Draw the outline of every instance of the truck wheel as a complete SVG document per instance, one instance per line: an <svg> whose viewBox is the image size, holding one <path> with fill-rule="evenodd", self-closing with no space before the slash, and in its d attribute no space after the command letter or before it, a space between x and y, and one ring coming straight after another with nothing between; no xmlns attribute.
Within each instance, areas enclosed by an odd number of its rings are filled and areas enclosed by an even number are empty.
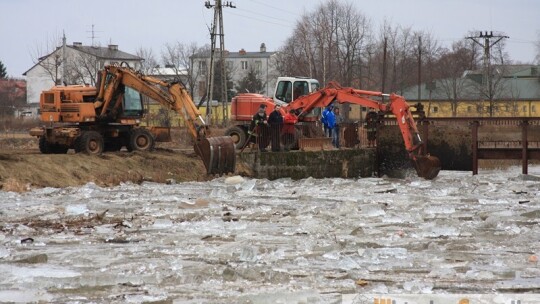
<svg viewBox="0 0 540 304"><path fill-rule="evenodd" d="M225 131L225 135L231 137L235 145L236 149L242 149L244 146L246 142L247 135L243 128L242 128L238 126L233 126Z"/></svg>
<svg viewBox="0 0 540 304"><path fill-rule="evenodd" d="M130 136L129 141L127 147L128 151L152 151L154 148L155 142L152 134L146 129L138 128L139 129L134 129L130 132Z"/></svg>
<svg viewBox="0 0 540 304"><path fill-rule="evenodd" d="M76 151L88 154L96 155L102 153L104 149L104 141L102 135L95 131L84 131L77 140L77 147Z"/></svg>
<svg viewBox="0 0 540 304"><path fill-rule="evenodd" d="M51 154L52 152L51 145L47 140L45 136L41 136L40 138L39 136L39 149L42 154Z"/></svg>

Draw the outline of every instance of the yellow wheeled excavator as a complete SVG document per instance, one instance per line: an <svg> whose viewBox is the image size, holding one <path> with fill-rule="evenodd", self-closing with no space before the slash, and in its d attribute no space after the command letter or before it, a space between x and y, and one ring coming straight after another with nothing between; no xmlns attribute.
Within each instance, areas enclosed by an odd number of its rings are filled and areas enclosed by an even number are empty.
<svg viewBox="0 0 540 304"><path fill-rule="evenodd" d="M39 137L39 148L42 153L66 153L69 149L88 154L99 154L106 150L119 150L124 146L130 151L149 151L154 148L155 138L150 129L139 125L144 115L144 107L141 95L144 95L156 101L166 108L173 110L182 116L190 134L194 140L194 150L202 159L208 174L222 174L234 172L236 159L234 144L230 136L207 137L208 127L189 94L179 81L167 82L141 73L132 69L128 66L110 65L100 71L97 87L77 85L73 86L56 86L40 95L40 117L45 126L31 129L29 134Z"/></svg>

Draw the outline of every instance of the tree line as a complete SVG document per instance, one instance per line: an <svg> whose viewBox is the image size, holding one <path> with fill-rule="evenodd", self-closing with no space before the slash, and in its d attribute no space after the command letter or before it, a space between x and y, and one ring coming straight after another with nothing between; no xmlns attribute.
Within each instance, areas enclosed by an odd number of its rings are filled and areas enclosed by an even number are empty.
<svg viewBox="0 0 540 304"><path fill-rule="evenodd" d="M484 69L482 47L465 37L477 34L478 30L464 33L464 38L455 42L449 47L443 46L432 33L386 22L376 28L371 19L355 7L352 3L339 0L329 0L321 3L311 11L305 13L297 20L292 34L278 51L273 63L278 75L300 75L318 79L323 85L333 80L344 86L350 86L367 90L402 93L412 86L423 83L429 86L438 80L438 91L449 99L458 101L466 83L463 77L465 71ZM151 73L156 66L170 67L183 79L188 90L193 91L203 75L196 75L192 60L193 56L209 53L209 46L200 46L195 43L176 42L164 46L160 54L155 54L151 48L140 47L135 54L144 59L141 70L145 73ZM503 42L495 44L490 54L490 63L498 68L498 73L491 72L492 80L489 87L482 84L478 85L479 98L493 100L500 91L501 69L512 63ZM227 88L232 88L237 92L256 92L261 90L264 84L256 71L250 70L246 77L236 84L229 83ZM97 73L91 69L97 64L83 58L74 63L67 71L71 76L71 81L79 81L86 75L92 76ZM56 83L59 64L53 63L53 67L48 67ZM219 96L221 80L215 79L214 96ZM537 47L537 60L540 64L540 31ZM227 75L233 73L231 67L227 67Z"/></svg>

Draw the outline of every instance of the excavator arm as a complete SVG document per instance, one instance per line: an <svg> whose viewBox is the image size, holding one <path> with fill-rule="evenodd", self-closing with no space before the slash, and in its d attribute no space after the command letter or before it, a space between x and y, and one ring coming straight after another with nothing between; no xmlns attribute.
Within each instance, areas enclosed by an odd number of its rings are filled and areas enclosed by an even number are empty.
<svg viewBox="0 0 540 304"><path fill-rule="evenodd" d="M320 107L325 107L335 101L342 104L344 103L357 104L366 107L379 110L385 113L391 113L396 117L399 128L405 144L405 148L419 176L428 179L432 179L437 176L441 168L440 161L437 157L431 156L424 151L422 151L423 143L408 105L403 97L395 94L383 94L382 92L368 91L341 87L337 82L330 82L328 86L309 95L303 96L290 103L287 107L287 111L291 109L300 111L299 120L310 112L313 108ZM375 97L388 97L388 102L384 102L373 99Z"/></svg>
<svg viewBox="0 0 540 304"><path fill-rule="evenodd" d="M102 81L95 106L101 109L98 113L104 116L114 99L115 93L120 85L127 86L156 101L165 107L176 112L182 116L190 134L194 140L194 150L202 159L208 174L217 174L230 173L234 172L236 157L234 144L230 136L212 137L206 137L206 132L208 128L201 114L195 105L186 89L178 82L168 82L149 76L144 75L127 67L113 66L108 66L103 70ZM116 107L119 103L118 102L112 107Z"/></svg>

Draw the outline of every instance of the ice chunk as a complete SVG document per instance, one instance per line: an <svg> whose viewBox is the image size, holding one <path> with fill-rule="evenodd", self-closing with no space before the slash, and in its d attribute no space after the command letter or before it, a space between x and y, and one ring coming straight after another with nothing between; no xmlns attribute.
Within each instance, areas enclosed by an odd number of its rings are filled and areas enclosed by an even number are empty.
<svg viewBox="0 0 540 304"><path fill-rule="evenodd" d="M227 177L224 182L225 184L229 185L233 185L240 184L246 181L245 180L242 176L230 176L232 177Z"/></svg>
<svg viewBox="0 0 540 304"><path fill-rule="evenodd" d="M66 215L70 215L74 216L79 215L87 215L89 211L86 205L84 204L76 204L72 205L69 205L65 207L65 211Z"/></svg>
<svg viewBox="0 0 540 304"><path fill-rule="evenodd" d="M256 180L255 179L251 179L246 181L240 185L240 189L244 191L251 191L255 188L256 184Z"/></svg>
<svg viewBox="0 0 540 304"><path fill-rule="evenodd" d="M383 210L382 210L380 206L376 204L372 204L370 205L366 205L362 206L362 214L369 217L381 216L386 214L387 213Z"/></svg>
<svg viewBox="0 0 540 304"><path fill-rule="evenodd" d="M479 281L486 280L490 280L494 278L494 274L492 272L483 270L477 270L474 269L467 271L465 275L466 278L474 280L481 280Z"/></svg>
<svg viewBox="0 0 540 304"><path fill-rule="evenodd" d="M431 278L450 279L455 277L456 275L456 271L452 268L440 268L438 269L433 269L427 276Z"/></svg>
<svg viewBox="0 0 540 304"><path fill-rule="evenodd" d="M171 220L167 219L157 219L153 222L155 223L152 225L153 228L160 229L168 228L172 226L173 226L173 224Z"/></svg>
<svg viewBox="0 0 540 304"><path fill-rule="evenodd" d="M254 247L250 246L245 246L241 248L240 257L238 258L242 261L249 262L255 262L257 259L257 255L258 249Z"/></svg>
<svg viewBox="0 0 540 304"><path fill-rule="evenodd" d="M10 254L10 253L6 248L2 247L0 247L0 259L3 259L9 256Z"/></svg>
<svg viewBox="0 0 540 304"><path fill-rule="evenodd" d="M403 289L409 292L416 293L431 293L434 286L433 283L429 282L415 281L408 281L410 282L405 282L403 285Z"/></svg>

